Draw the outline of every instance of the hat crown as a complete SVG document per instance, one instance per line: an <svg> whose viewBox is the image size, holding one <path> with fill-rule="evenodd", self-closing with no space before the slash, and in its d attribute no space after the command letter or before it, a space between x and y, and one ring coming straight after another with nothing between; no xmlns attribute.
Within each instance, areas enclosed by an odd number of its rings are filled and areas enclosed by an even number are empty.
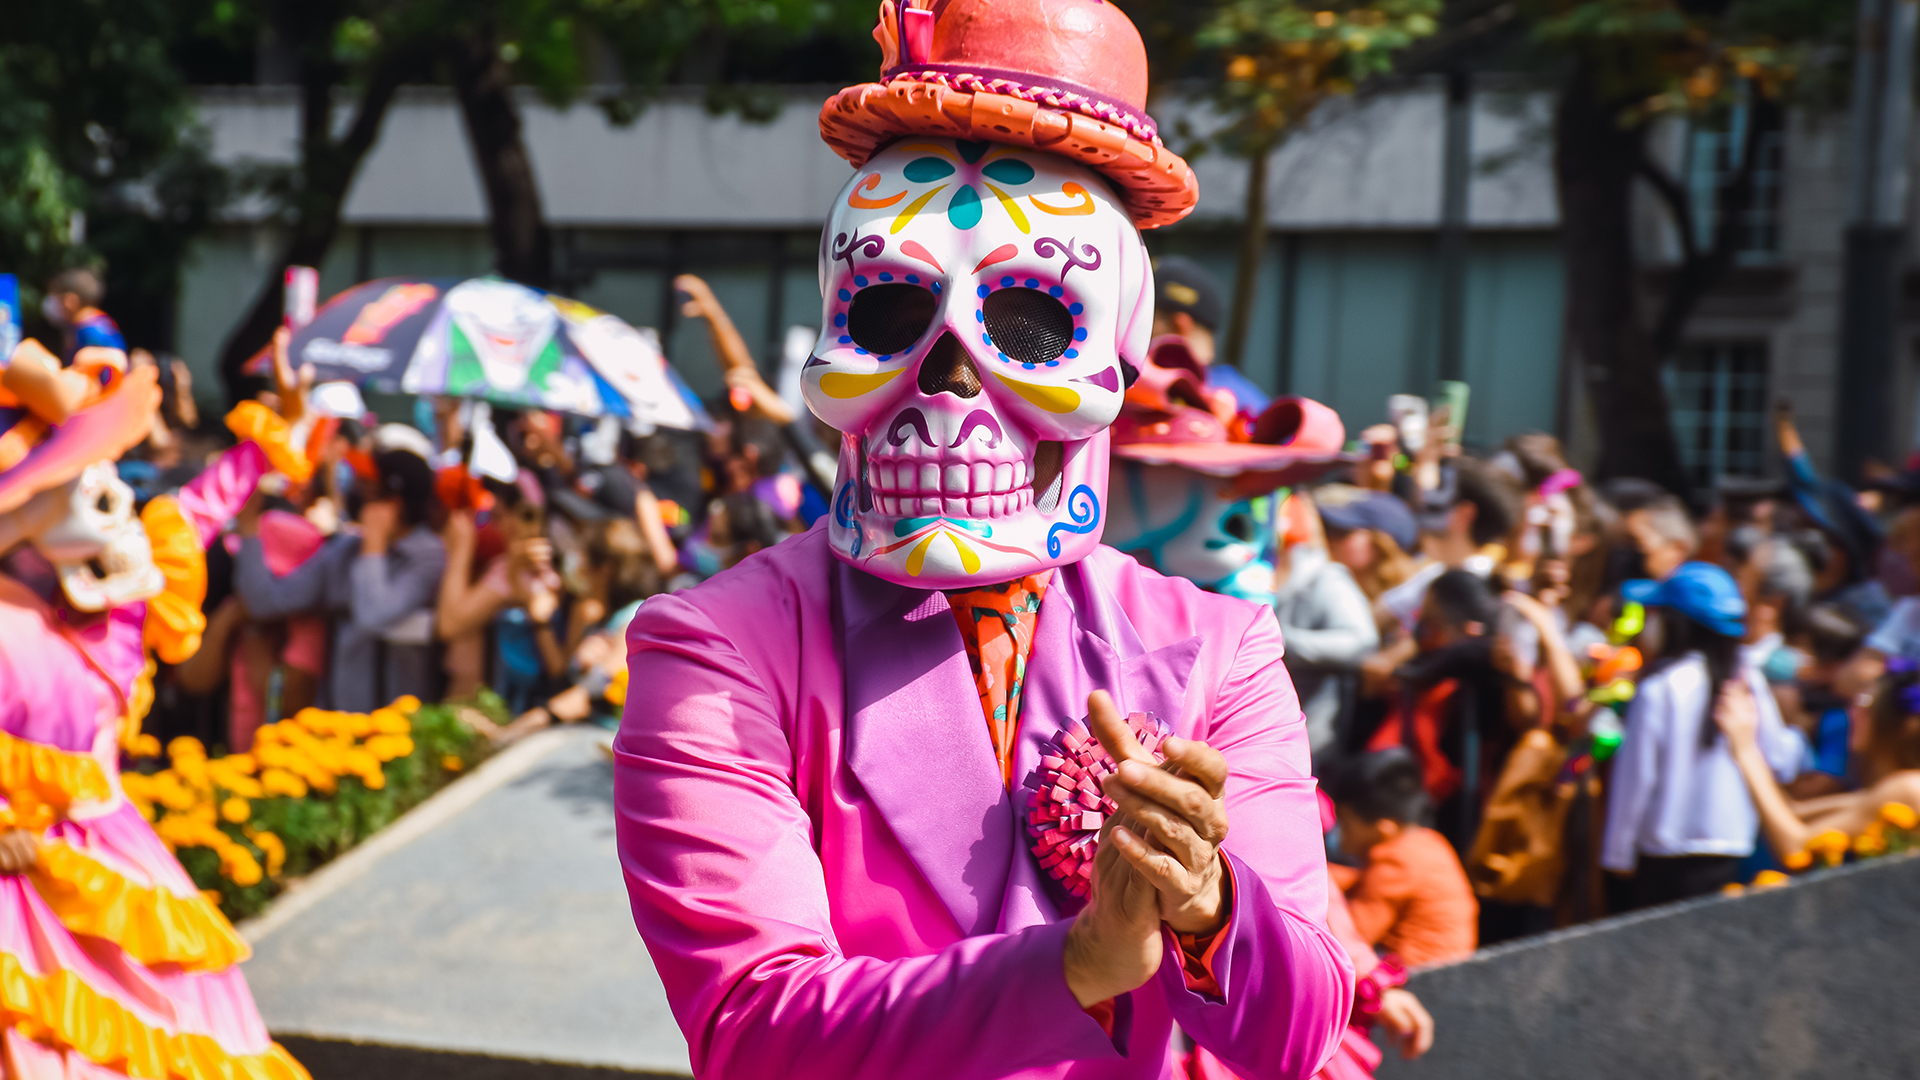
<svg viewBox="0 0 1920 1080"><path fill-rule="evenodd" d="M1104 0L936 0L932 7L933 24L930 44L922 57L913 32L903 35L899 64L882 74L883 80L906 72L940 70L1088 94L1144 117L1148 86L1147 56L1139 32L1123 12ZM916 17L903 10L902 18Z"/></svg>

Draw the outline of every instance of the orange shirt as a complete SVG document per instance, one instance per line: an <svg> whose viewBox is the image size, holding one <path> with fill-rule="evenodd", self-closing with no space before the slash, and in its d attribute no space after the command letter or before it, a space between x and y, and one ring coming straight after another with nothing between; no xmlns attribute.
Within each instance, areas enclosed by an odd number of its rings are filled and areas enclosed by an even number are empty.
<svg viewBox="0 0 1920 1080"><path fill-rule="evenodd" d="M1456 853L1442 836L1429 828L1411 826L1369 851L1364 868L1329 867L1347 897L1355 928L1366 940L1400 956L1409 967L1468 956L1476 949L1478 904Z"/></svg>

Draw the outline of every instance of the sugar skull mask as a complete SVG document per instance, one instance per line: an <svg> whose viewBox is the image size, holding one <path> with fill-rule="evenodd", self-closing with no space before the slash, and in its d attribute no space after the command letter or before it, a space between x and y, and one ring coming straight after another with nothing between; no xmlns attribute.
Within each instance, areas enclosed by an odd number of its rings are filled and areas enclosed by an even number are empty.
<svg viewBox="0 0 1920 1080"><path fill-rule="evenodd" d="M104 461L88 467L77 479L41 492L8 516L0 530L0 551L26 539L52 567L71 605L78 611L93 612L156 595L165 587L165 578L154 562L151 545L142 523L133 511L134 492L119 478L112 462Z"/></svg>
<svg viewBox="0 0 1920 1080"><path fill-rule="evenodd" d="M1184 577L1210 590L1254 600L1271 600L1274 570L1264 557L1274 541L1269 498L1245 499L1232 494L1226 482L1179 467L1122 462L1115 478L1107 542L1167 575Z"/></svg>
<svg viewBox="0 0 1920 1080"><path fill-rule="evenodd" d="M908 138L873 157L841 192L823 235L819 270L824 303L823 334L803 374L804 399L822 420L844 433L828 535L839 558L886 579L923 588L954 588L998 582L1081 559L1099 543L1104 522L1109 460L1106 431L1121 407L1128 368L1142 363L1151 326L1152 273L1137 229L1098 173L1053 155L985 142Z"/></svg>

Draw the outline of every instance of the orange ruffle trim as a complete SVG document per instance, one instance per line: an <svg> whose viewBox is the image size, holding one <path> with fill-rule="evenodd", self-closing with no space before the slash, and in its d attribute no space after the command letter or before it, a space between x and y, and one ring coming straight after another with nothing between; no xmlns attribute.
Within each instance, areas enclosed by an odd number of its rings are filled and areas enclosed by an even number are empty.
<svg viewBox="0 0 1920 1080"><path fill-rule="evenodd" d="M43 978L32 975L13 955L0 954L0 1023L11 1025L38 1042L74 1052L97 1064L141 1080L311 1080L306 1070L277 1042L262 1054L240 1055L230 1053L210 1036L193 1033L173 1034L145 1023L115 1000L91 988L70 971L57 971Z"/></svg>
<svg viewBox="0 0 1920 1080"><path fill-rule="evenodd" d="M285 419L259 402L245 401L236 406L225 418L226 424L236 437L253 441L267 456L272 467L297 483L304 483L312 476L313 465L303 452L293 445L291 427Z"/></svg>
<svg viewBox="0 0 1920 1080"><path fill-rule="evenodd" d="M138 885L66 843L43 843L38 862L27 875L65 927L73 933L110 941L145 966L172 961L191 971L219 971L250 957L250 949L221 912L203 896L181 897L163 888Z"/></svg>
<svg viewBox="0 0 1920 1080"><path fill-rule="evenodd" d="M166 579L163 592L149 599L143 627L143 640L165 663L180 664L197 653L207 623L201 607L207 593L207 572L204 548L197 530L187 521L177 501L170 495L159 495L149 501L139 516L152 548L153 562Z"/></svg>
<svg viewBox="0 0 1920 1080"><path fill-rule="evenodd" d="M9 802L15 825L40 831L46 828L74 802L84 800L105 802L113 796L101 764L88 754L60 750L50 746L0 733L0 794Z"/></svg>

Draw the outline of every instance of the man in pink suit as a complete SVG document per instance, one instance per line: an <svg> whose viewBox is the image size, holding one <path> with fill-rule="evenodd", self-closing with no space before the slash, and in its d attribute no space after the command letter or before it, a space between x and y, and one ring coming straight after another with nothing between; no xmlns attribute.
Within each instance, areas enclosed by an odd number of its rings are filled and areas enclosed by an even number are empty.
<svg viewBox="0 0 1920 1080"><path fill-rule="evenodd" d="M812 531L753 557L692 591L648 601L629 627L629 710L615 745L619 843L634 911L702 1077L1167 1077L1175 1066L1175 1025L1241 1077L1310 1077L1334 1050L1353 1003L1353 965L1326 928L1327 885L1304 728L1271 611L1156 574L1100 544L1110 425L1146 352L1153 282L1138 230L1182 217L1197 194L1190 169L1161 145L1144 110L1146 60L1134 27L1100 0L1039 0L1012 8L989 0L883 0L879 27L884 81L844 90L822 110L822 134L858 170L834 205L822 242L823 336L802 376L809 408L844 434L832 513Z"/></svg>

